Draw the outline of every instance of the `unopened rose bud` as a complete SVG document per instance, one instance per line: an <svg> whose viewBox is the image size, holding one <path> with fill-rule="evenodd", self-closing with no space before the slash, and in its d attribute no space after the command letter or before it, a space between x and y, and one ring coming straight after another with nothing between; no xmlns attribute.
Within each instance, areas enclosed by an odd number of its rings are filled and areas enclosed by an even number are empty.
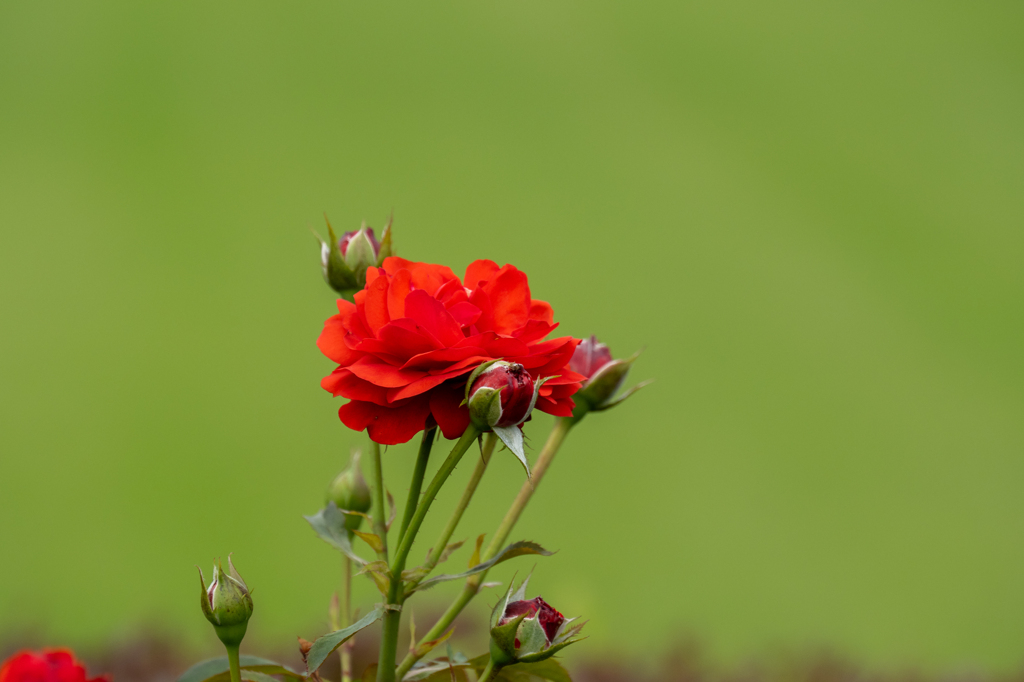
<svg viewBox="0 0 1024 682"><path fill-rule="evenodd" d="M360 453L357 449L353 454L349 466L340 472L331 483L327 491L327 502L333 501L340 510L365 513L371 508L371 491L361 472L360 463ZM350 530L357 530L363 518L356 514L345 514L345 526Z"/></svg>
<svg viewBox="0 0 1024 682"><path fill-rule="evenodd" d="M199 569L202 589L201 604L204 615L213 625L217 635L226 647L238 647L244 637L253 609L253 603L248 588L234 567L229 555L229 572L225 572L219 559L214 565L211 585L207 588L201 569Z"/></svg>
<svg viewBox="0 0 1024 682"><path fill-rule="evenodd" d="M563 648L579 640L577 636L584 624L571 625L575 619L567 619L540 597L529 600L524 599L527 580L518 589L513 595L511 586L504 600L500 601L492 613L491 634L491 658L495 665L501 667L520 662L536 662L550 657Z"/></svg>
<svg viewBox="0 0 1024 682"><path fill-rule="evenodd" d="M471 417L476 425L483 430L488 430L494 427L508 427L520 425L529 417L533 407L535 394L533 378L521 364L498 361L491 364L474 378L469 390L469 406Z"/></svg>
<svg viewBox="0 0 1024 682"><path fill-rule="evenodd" d="M387 257L393 255L391 232L391 220L384 228L382 239L378 242L372 228L362 225L359 230L344 232L340 240L336 236L331 225L327 223L329 239L325 240L317 236L321 246L321 264L325 281L336 291L347 299L351 300L355 292L363 288L366 281L366 270L372 266L380 266Z"/></svg>
<svg viewBox="0 0 1024 682"><path fill-rule="evenodd" d="M618 392L626 378L633 362L638 358L639 352L627 359L614 359L607 346L601 343L592 335L589 339L585 339L578 344L570 363L570 369L588 378L573 397L576 404L573 415L576 420L580 419L587 413L593 411L602 411L616 406L649 382L642 382L621 394Z"/></svg>
<svg viewBox="0 0 1024 682"><path fill-rule="evenodd" d="M530 416L537 399L539 389L547 379L535 380L521 364L498 360L483 363L473 371L467 381L466 400L473 425L481 431L493 431L521 462L529 475L529 468L523 447L523 437L520 427Z"/></svg>

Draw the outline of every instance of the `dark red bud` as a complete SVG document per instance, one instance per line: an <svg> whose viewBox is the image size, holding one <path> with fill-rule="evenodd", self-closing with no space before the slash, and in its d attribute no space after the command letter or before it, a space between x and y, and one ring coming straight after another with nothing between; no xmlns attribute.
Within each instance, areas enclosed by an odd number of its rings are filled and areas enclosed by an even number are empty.
<svg viewBox="0 0 1024 682"><path fill-rule="evenodd" d="M569 364L571 370L590 378L603 366L614 359L606 345L598 342L597 337L593 335L588 339L582 340L577 346Z"/></svg>
<svg viewBox="0 0 1024 682"><path fill-rule="evenodd" d="M539 613L539 620L549 644L555 637L559 628L565 620L564 616L548 604L539 596L531 600L523 600L509 603L499 624L503 624L525 613L528 614L526 618L532 618ZM517 639L516 646L520 644Z"/></svg>
<svg viewBox="0 0 1024 682"><path fill-rule="evenodd" d="M339 241L339 251L343 257L346 255L349 244L358 233L358 230L345 232ZM380 249L380 244L374 234L373 228L367 228L367 235L374 248L374 253L379 253Z"/></svg>
<svg viewBox="0 0 1024 682"><path fill-rule="evenodd" d="M500 420L490 426L506 427L517 425L524 421L529 414L534 394L534 381L528 371L520 364L500 362L493 365L481 374L474 382L469 395L484 387L500 390L502 414Z"/></svg>

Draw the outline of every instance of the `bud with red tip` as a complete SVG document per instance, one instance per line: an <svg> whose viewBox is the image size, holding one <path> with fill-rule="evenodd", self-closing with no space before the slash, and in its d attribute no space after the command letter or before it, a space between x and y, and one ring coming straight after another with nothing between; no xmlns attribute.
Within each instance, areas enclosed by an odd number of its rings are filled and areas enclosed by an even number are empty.
<svg viewBox="0 0 1024 682"><path fill-rule="evenodd" d="M202 589L201 606L204 614L214 627L216 633L226 647L238 647L244 637L253 609L253 604L249 590L234 566L229 555L229 572L225 572L219 559L214 565L211 585L207 588L201 569L199 569Z"/></svg>
<svg viewBox="0 0 1024 682"><path fill-rule="evenodd" d="M529 600L524 599L528 579L513 593L511 585L505 597L496 605L491 617L491 660L497 668L520 662L535 662L545 660L567 646L582 638L577 637L584 624L572 624L575 619L567 619L540 597Z"/></svg>
<svg viewBox="0 0 1024 682"><path fill-rule="evenodd" d="M576 405L572 415L577 421L589 412L606 410L621 403L649 382L642 382L620 394L618 392L626 377L632 364L639 356L639 352L626 359L614 359L606 345L601 343L593 335L588 339L582 340L577 346L573 356L570 361L570 369L588 378L573 397Z"/></svg>
<svg viewBox="0 0 1024 682"><path fill-rule="evenodd" d="M329 222L327 223L329 239L325 240L316 235L321 245L321 263L324 278L331 287L347 299L351 300L355 292L363 288L366 280L366 270L372 266L380 266L387 257L393 255L391 231L390 219L379 242L376 238L373 229L363 224L359 230L345 232L339 241Z"/></svg>
<svg viewBox="0 0 1024 682"><path fill-rule="evenodd" d="M529 469L523 449L523 440L520 426L530 418L540 387L548 378L536 381L521 364L498 360L484 363L475 369L467 381L466 400L473 425L481 431L493 431L517 457L529 473Z"/></svg>

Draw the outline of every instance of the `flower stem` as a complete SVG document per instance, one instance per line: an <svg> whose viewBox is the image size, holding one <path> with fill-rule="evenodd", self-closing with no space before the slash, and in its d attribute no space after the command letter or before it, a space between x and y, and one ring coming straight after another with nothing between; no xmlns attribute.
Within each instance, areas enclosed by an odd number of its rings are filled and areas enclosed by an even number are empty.
<svg viewBox="0 0 1024 682"><path fill-rule="evenodd" d="M478 682L489 682L497 677L502 667L494 665L494 661L493 658L489 660L487 665L481 673Z"/></svg>
<svg viewBox="0 0 1024 682"><path fill-rule="evenodd" d="M386 562L388 558L386 521L385 508L385 490L383 478L380 445L371 439L370 446L373 469L373 483L374 487L372 496L373 510L373 532L378 535L381 541L381 550L377 552L378 559Z"/></svg>
<svg viewBox="0 0 1024 682"><path fill-rule="evenodd" d="M410 522L418 504L427 465L432 447L436 434L436 427L424 431L419 449L408 496L398 537L400 544L406 533Z"/></svg>
<svg viewBox="0 0 1024 682"><path fill-rule="evenodd" d="M520 491L481 558L481 562L491 559L501 548L542 479L573 425L572 418L556 418L555 424L534 466L532 480L525 481ZM484 571L467 579L463 590L426 635L421 638L420 644L440 637L477 593L488 571ZM397 669L399 679L406 674L420 657L411 651L403 660Z"/></svg>
<svg viewBox="0 0 1024 682"><path fill-rule="evenodd" d="M430 507L443 485L458 464L462 457L480 433L476 427L470 424L439 469L433 478L416 509L411 520L405 536L400 544L391 567L393 575L400 574L404 570L407 557L415 538Z"/></svg>
<svg viewBox="0 0 1024 682"><path fill-rule="evenodd" d="M343 579L340 629L351 626L351 598L352 564L350 557L343 556ZM339 652L340 658L341 682L351 682L351 648L352 640L341 645Z"/></svg>
<svg viewBox="0 0 1024 682"><path fill-rule="evenodd" d="M433 547L424 565L427 573L437 565L443 552L456 529L478 486L487 467L497 441L497 436L492 431L485 438L480 457L459 502L442 533L440 537Z"/></svg>
<svg viewBox="0 0 1024 682"><path fill-rule="evenodd" d="M231 682L241 682L239 659L239 648L237 645L233 646L229 646L225 646L227 653L229 662L230 674L230 678Z"/></svg>
<svg viewBox="0 0 1024 682"><path fill-rule="evenodd" d="M471 423L436 473L419 503L413 515L390 565L390 585L387 597L388 603L383 620L381 640L378 661L377 682L394 682L396 678L396 666L397 642L401 616L400 608L404 597L404 585L401 577L408 554L430 506L446 481L480 432Z"/></svg>

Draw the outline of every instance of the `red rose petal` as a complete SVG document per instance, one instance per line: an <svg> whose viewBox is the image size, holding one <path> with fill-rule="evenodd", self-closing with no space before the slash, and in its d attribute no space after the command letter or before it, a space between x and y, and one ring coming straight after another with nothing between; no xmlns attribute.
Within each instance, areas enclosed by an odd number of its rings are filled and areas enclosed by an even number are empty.
<svg viewBox="0 0 1024 682"><path fill-rule="evenodd" d="M463 282L466 288L473 290L477 288L480 282L491 279L500 269L496 263L490 260L477 260L470 264L467 268Z"/></svg>
<svg viewBox="0 0 1024 682"><path fill-rule="evenodd" d="M508 335L525 325L529 318L531 303L531 297L526 275L511 265L505 265L499 273L481 287L490 299L493 309L490 314L491 328L498 333Z"/></svg>
<svg viewBox="0 0 1024 682"><path fill-rule="evenodd" d="M333 361L343 366L350 364L362 357L363 353L353 350L347 345L345 340L348 332L345 328L342 315L336 315L329 318L325 323L323 330L317 340L317 345L321 352Z"/></svg>
<svg viewBox="0 0 1024 682"><path fill-rule="evenodd" d="M431 392L429 402L431 414L439 426L445 438L453 440L462 436L470 421L468 409L460 405L464 397L464 381L461 385L456 383L446 384Z"/></svg>
<svg viewBox="0 0 1024 682"><path fill-rule="evenodd" d="M387 304L389 316L392 320L406 317L405 308L405 299L412 290L411 275L408 270L402 269L395 273L389 285L387 297Z"/></svg>
<svg viewBox="0 0 1024 682"><path fill-rule="evenodd" d="M363 315L368 327L374 335L385 325L390 321L387 305L388 277L379 277L371 284L367 284Z"/></svg>
<svg viewBox="0 0 1024 682"><path fill-rule="evenodd" d="M417 290L409 294L405 301L405 308L407 317L415 321L430 332L443 346L450 347L455 345L465 338L460 326L439 301L428 295L425 291Z"/></svg>
<svg viewBox="0 0 1024 682"><path fill-rule="evenodd" d="M467 327L473 324L480 318L482 311L477 307L468 301L464 301L455 304L447 308L448 312L455 320L460 327Z"/></svg>
<svg viewBox="0 0 1024 682"><path fill-rule="evenodd" d="M425 376L425 372L417 370L404 370L383 362L371 356L365 356L347 368L357 376L378 386L390 388L404 386Z"/></svg>
<svg viewBox="0 0 1024 682"><path fill-rule="evenodd" d="M424 397L398 406L389 408L361 401L351 401L339 409L339 418L350 428L357 431L366 429L369 435L375 442L386 445L394 445L407 442L425 427L427 417L430 413L429 401Z"/></svg>

